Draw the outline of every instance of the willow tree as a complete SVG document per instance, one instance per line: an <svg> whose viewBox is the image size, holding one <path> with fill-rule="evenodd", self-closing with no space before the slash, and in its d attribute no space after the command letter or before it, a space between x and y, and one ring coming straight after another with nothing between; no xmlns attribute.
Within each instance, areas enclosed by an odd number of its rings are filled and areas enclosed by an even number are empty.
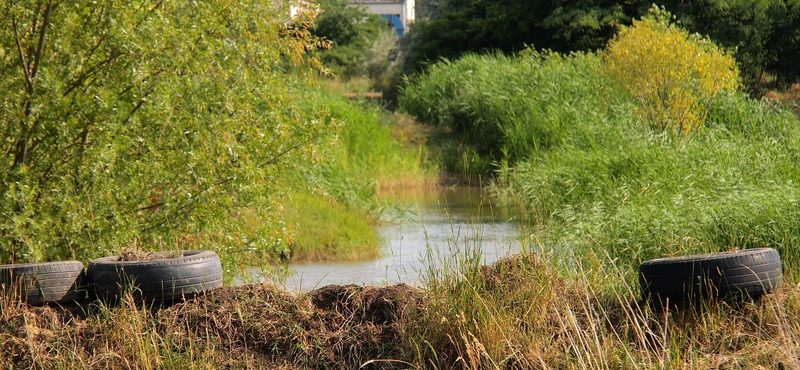
<svg viewBox="0 0 800 370"><path fill-rule="evenodd" d="M289 169L293 159L312 151L312 138L329 126L324 116L295 109L289 91L294 78L280 70L291 63L305 63L303 55L321 45L307 30L316 13L311 9L294 13L284 0L258 2L218 0L200 1L167 1L5 0L0 15L0 214L0 261L39 261L60 258L90 258L134 243L145 249L208 247L229 256L263 256L283 248L285 236L276 213L276 175Z"/></svg>

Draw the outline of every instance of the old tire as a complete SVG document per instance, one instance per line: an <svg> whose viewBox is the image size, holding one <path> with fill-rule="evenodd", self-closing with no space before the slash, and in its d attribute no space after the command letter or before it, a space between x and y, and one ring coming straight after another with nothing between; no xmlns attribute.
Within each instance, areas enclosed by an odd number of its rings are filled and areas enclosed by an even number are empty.
<svg viewBox="0 0 800 370"><path fill-rule="evenodd" d="M79 301L86 298L87 290L84 284L84 265L78 261L58 261L56 262L32 263L0 265L0 283L3 293L14 299L18 299L29 304L38 305L49 303L67 303L73 301Z"/></svg>
<svg viewBox="0 0 800 370"><path fill-rule="evenodd" d="M653 259L642 263L639 270L639 280L644 298L660 304L695 302L706 299L719 299L746 297L756 297L770 292L782 284L782 268L778 252L770 248L759 248L730 252L682 257Z"/></svg>
<svg viewBox="0 0 800 370"><path fill-rule="evenodd" d="M180 257L141 261L119 261L117 256L99 258L90 262L87 270L88 282L99 299L114 301L124 292L130 289L135 299L151 302L174 302L222 286L222 269L220 259L214 251L183 251Z"/></svg>

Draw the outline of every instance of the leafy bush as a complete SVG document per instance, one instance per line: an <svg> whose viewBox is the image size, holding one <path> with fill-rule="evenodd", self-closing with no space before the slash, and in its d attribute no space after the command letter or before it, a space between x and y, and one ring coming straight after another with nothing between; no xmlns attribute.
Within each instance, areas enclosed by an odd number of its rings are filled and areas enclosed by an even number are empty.
<svg viewBox="0 0 800 370"><path fill-rule="evenodd" d="M419 146L406 142L392 133L399 123L397 117L370 103L349 100L339 94L324 90L306 90L304 95L297 95L301 105L310 112L323 112L338 130L319 137L320 147L326 151L321 153L322 160L315 163L308 162L303 167L302 177L312 187L327 193L339 201L359 208L368 209L373 208L374 196L379 187L387 188L391 187L414 186L429 181L436 176L430 169L425 150Z"/></svg>
<svg viewBox="0 0 800 370"><path fill-rule="evenodd" d="M290 95L289 85L302 83L280 72L277 67L304 60L303 54L321 44L306 30L314 12L290 20L288 3L280 1L264 5L218 0L203 2L107 2L100 6L92 1L55 2L17 1L0 10L0 123L3 147L0 159L0 260L16 262L66 258L88 259L134 243L145 249L205 247L221 252L228 267L245 259L268 255L284 247L286 233L276 215L278 175L312 151L314 138L329 128L329 120L319 113L299 111Z"/></svg>
<svg viewBox="0 0 800 370"><path fill-rule="evenodd" d="M662 9L654 8L654 17L647 17L633 23L630 27L623 27L610 42L604 53L606 72L634 96L646 121L654 128L660 131L669 131L683 134L700 129L714 100L721 92L735 89L738 85L738 75L734 58L708 40L687 32L668 22L670 14Z"/></svg>
<svg viewBox="0 0 800 370"><path fill-rule="evenodd" d="M351 208L343 203L331 202L328 198L306 192L291 193L291 201L286 206L288 210L285 218L292 235L291 257L294 261L344 260L364 260L377 258L380 254L380 243L376 234L371 228L367 217L358 209Z"/></svg>
<svg viewBox="0 0 800 370"><path fill-rule="evenodd" d="M759 93L764 91L765 85L774 84L773 87L788 87L791 83L800 81L800 66L796 61L800 51L800 2L793 0L771 0L749 1L723 0L705 0L693 1L669 0L658 3L663 5L680 19L682 26L692 32L697 32L707 36L719 44L734 52L741 75L748 88Z"/></svg>

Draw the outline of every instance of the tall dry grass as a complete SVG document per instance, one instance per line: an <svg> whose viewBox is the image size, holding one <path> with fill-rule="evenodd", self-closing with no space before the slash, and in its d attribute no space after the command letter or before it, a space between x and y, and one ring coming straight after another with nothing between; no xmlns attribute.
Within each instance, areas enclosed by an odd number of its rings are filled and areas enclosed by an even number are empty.
<svg viewBox="0 0 800 370"><path fill-rule="evenodd" d="M656 310L640 299L639 287L627 282L626 273L615 266L619 263L609 257L584 256L568 269L554 265L557 260L541 252L516 256L487 267L463 269L459 271L430 270L431 282L427 309L408 324L409 334L407 345L415 368L452 369L753 369L796 368L800 365L799 337L800 333L800 291L795 286L787 285L755 301L710 302L697 306L666 311ZM461 266L476 266L467 253L466 260L456 263Z"/></svg>

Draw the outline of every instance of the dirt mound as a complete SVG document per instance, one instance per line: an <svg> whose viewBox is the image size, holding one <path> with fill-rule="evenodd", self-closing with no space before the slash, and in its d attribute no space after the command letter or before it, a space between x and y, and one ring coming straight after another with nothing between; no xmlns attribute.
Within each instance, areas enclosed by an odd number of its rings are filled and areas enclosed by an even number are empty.
<svg viewBox="0 0 800 370"><path fill-rule="evenodd" d="M260 368L281 369L338 368L373 368L390 369L401 366L399 361L379 361L407 359L407 337L404 333L405 317L416 314L424 306L424 292L405 284L377 287L329 286L304 294L295 294L270 284L253 284L233 287L222 287L172 306L138 306L132 298L122 300L118 306L108 307L98 303L72 307L51 306L33 307L20 303L0 301L0 349L5 355L0 361L0 368L49 368L60 360L59 353L69 353L90 368L143 368L167 366L170 356L185 356L190 362L194 359L211 362L200 367L226 369Z"/></svg>
<svg viewBox="0 0 800 370"><path fill-rule="evenodd" d="M381 325L390 324L398 318L412 310L420 307L422 300L422 295L420 290L405 284L400 284L391 286L380 287L348 285L344 286L338 285L330 285L308 293L307 296L315 307L321 310L337 312L346 315L354 316L365 322L370 322Z"/></svg>
<svg viewBox="0 0 800 370"><path fill-rule="evenodd" d="M320 366L334 368L357 368L368 360L402 358L400 318L421 309L424 295L420 290L403 284L383 287L329 286L301 295L296 295L268 284L256 284L237 287L224 287L210 292L204 296L163 310L158 314L163 331L177 338L202 338L219 344L232 354L232 359L242 358L256 350L256 361L270 367L315 368ZM390 363L381 363L380 368L391 368ZM238 367L233 359L228 366ZM183 342L188 349L192 343Z"/></svg>
<svg viewBox="0 0 800 370"><path fill-rule="evenodd" d="M534 254L520 254L501 259L490 265L485 266L481 266L480 277L485 284L484 289L491 290L501 289L507 291L519 289L533 286L534 287L542 285L553 285L562 290L565 286L564 280L548 267Z"/></svg>

